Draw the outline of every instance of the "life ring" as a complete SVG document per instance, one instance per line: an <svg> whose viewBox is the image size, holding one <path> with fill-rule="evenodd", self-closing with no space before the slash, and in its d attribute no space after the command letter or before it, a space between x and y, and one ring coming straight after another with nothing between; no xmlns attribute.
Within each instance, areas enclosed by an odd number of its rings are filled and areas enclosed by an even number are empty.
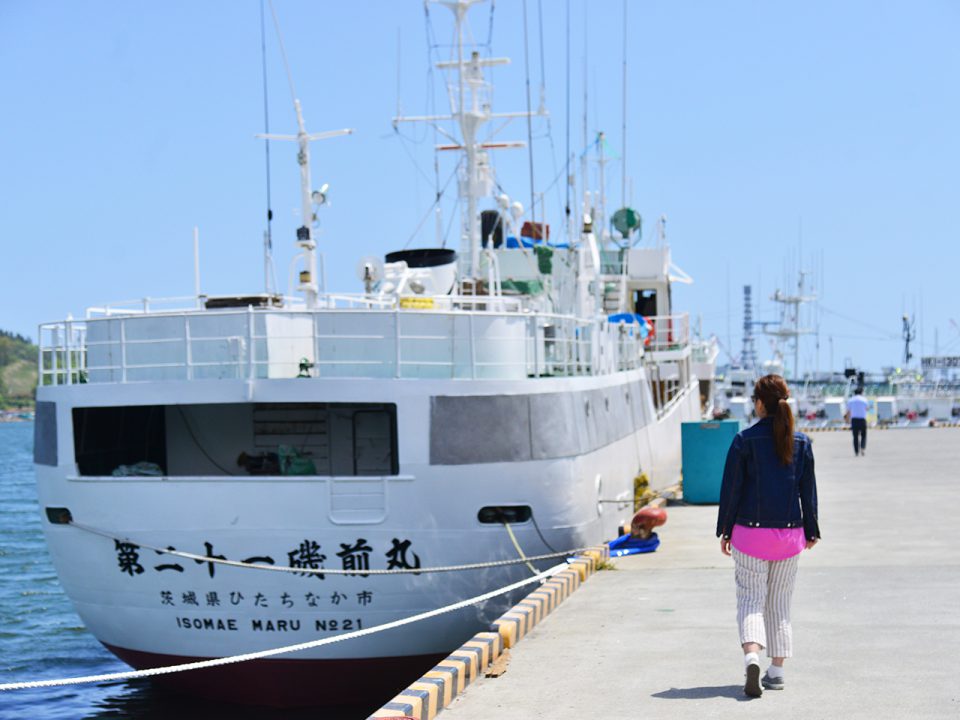
<svg viewBox="0 0 960 720"><path fill-rule="evenodd" d="M654 321L648 318L644 317L643 319L646 325L647 333L644 339L644 346L649 347L652 341L656 335L656 327Z"/></svg>

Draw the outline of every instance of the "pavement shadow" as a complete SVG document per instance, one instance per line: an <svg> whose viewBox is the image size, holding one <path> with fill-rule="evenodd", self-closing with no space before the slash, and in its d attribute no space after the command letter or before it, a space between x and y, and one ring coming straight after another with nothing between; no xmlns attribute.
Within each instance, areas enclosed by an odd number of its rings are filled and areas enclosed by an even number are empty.
<svg viewBox="0 0 960 720"><path fill-rule="evenodd" d="M673 688L652 694L652 697L664 699L695 700L700 700L712 698L727 698L739 701L748 701L752 699L744 695L742 685L726 685L722 686L708 686L685 688Z"/></svg>

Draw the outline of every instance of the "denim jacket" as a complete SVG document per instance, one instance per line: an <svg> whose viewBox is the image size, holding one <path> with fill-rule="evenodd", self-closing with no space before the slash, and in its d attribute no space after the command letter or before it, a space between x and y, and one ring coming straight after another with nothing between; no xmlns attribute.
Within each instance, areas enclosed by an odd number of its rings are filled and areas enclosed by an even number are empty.
<svg viewBox="0 0 960 720"><path fill-rule="evenodd" d="M780 528L803 527L806 539L811 540L820 537L817 515L817 496L811 440L803 433L794 433L794 451L792 464L784 466L776 454L773 438L773 427L770 418L763 418L753 426L737 434L729 449L723 476L716 532L718 536L730 537L735 523L751 527Z"/></svg>

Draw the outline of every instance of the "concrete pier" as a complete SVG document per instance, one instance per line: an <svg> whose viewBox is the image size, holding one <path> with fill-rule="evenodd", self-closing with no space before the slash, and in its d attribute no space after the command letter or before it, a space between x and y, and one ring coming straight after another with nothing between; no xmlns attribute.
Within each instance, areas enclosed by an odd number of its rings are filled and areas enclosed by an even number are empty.
<svg viewBox="0 0 960 720"><path fill-rule="evenodd" d="M474 683L440 715L451 720L550 718L561 719L764 717L785 718L960 718L960 477L960 429L870 430L866 457L855 457L848 432L813 433L823 542L802 555L793 608L795 656L786 663L786 688L751 700L742 694L743 668L737 633L732 559L722 556L715 536L716 506L671 506L657 553L615 559L616 570L598 572L513 649L506 674Z"/></svg>

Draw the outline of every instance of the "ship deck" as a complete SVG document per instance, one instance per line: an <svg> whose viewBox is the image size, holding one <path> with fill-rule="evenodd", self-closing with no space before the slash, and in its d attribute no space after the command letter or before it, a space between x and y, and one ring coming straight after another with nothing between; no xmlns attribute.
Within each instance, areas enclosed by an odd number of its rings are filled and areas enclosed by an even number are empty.
<svg viewBox="0 0 960 720"><path fill-rule="evenodd" d="M868 455L854 458L849 433L814 434L823 542L802 557L793 610L795 657L786 663L787 689L751 701L742 694L742 659L738 644L732 560L721 555L714 533L716 506L672 506L657 553L615 559L616 571L599 572L531 631L513 650L506 674L474 683L440 715L444 718L467 720L494 717L570 719L588 717L697 718L743 716L875 718L879 715L918 718L954 717L960 710L960 683L953 662L960 639L960 556L956 551L958 497L955 469L960 461L960 428L934 428L870 433Z"/></svg>

